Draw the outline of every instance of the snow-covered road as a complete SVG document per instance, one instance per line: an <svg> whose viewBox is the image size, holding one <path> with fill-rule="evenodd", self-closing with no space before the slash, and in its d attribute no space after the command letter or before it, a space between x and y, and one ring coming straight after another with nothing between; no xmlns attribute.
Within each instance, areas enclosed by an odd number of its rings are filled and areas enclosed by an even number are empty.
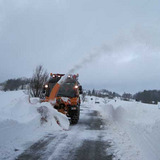
<svg viewBox="0 0 160 160"><path fill-rule="evenodd" d="M36 103L30 104L26 96L23 91L13 91L11 92L0 92L0 102L1 100L0 109L0 160L12 160L16 158L20 160L35 160L39 159L44 160L64 160L68 159L73 160L79 160L84 159L88 160L93 159L97 160L101 159L126 160L160 160L160 142L159 144L160 136L160 110L158 105L144 104L140 102L130 101L123 101L117 98L112 100L87 96L85 102L81 104L80 120L78 124L76 125L69 126L69 122L66 116L58 112L48 103ZM42 124L41 121L41 115L38 111L38 109L43 106L47 107L47 121ZM55 116L61 122L62 126L60 126L56 123ZM69 131L64 131L69 128Z"/></svg>
<svg viewBox="0 0 160 160"><path fill-rule="evenodd" d="M93 160L91 159L97 160L101 159L102 160L112 160L112 156L111 152L106 153L108 148L109 150L110 146L110 141L108 140L103 140L103 139L106 134L107 130L105 126L101 116L100 116L99 112L93 109L92 106L88 106L84 104L84 105L81 106L81 117L79 123L76 125L70 126L70 127L69 131L54 132L54 133L47 135L39 141L30 147L16 159L21 160L38 160L36 159L45 160L82 160L86 159L87 160Z"/></svg>

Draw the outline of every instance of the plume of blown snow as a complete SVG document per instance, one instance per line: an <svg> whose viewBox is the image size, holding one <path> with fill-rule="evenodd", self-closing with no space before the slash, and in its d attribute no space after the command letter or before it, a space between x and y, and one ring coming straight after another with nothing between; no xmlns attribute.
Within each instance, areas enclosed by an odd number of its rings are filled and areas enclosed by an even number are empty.
<svg viewBox="0 0 160 160"><path fill-rule="evenodd" d="M69 74L73 74L77 72L79 70L84 67L88 64L96 60L102 58L100 57L106 56L110 57L111 56L115 56L119 57L120 61L120 63L129 62L136 59L140 57L144 57L148 55L149 54L156 54L160 52L160 48L156 46L155 45L155 41L156 43L157 39L152 37L157 37L157 35L147 32L149 31L144 31L140 29L135 31L134 31L130 34L120 36L113 42L106 44L104 44L99 47L95 49L84 57L84 58L73 66L62 79L61 82L62 84L68 76Z"/></svg>

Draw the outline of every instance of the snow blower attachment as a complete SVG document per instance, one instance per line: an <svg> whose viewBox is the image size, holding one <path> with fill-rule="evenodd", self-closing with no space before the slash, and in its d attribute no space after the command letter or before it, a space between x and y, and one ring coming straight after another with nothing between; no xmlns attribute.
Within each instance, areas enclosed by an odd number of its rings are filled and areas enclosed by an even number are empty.
<svg viewBox="0 0 160 160"><path fill-rule="evenodd" d="M75 124L78 123L80 112L80 95L82 92L82 85L81 87L78 81L78 75L72 75L56 74L52 74L51 72L49 81L43 86L43 94L45 95L45 99L42 101L49 102L53 105L53 107L56 109L60 112L64 114L68 117L69 117L70 121L71 124ZM65 77L66 76L68 77Z"/></svg>

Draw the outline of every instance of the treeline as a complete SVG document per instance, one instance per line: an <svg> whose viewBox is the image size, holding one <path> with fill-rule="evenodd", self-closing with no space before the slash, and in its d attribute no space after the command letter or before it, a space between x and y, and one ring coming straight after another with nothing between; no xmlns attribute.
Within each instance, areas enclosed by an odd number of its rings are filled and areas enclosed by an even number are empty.
<svg viewBox="0 0 160 160"><path fill-rule="evenodd" d="M118 93L109 91L105 89L100 90L96 90L94 89L92 90L87 90L86 93L87 95L92 96L103 97L103 98L107 97L111 99L116 97L120 97L120 95Z"/></svg>
<svg viewBox="0 0 160 160"><path fill-rule="evenodd" d="M86 90L85 94L91 96L103 97L103 98L107 97L111 99L116 98L114 97L119 97L123 100L128 101L132 99L134 99L135 100L143 103L156 104L159 102L160 102L160 90L145 90L132 95L133 94L128 93L124 93L121 95L117 94L119 93L109 91L105 89L100 90L96 90L94 89L92 90Z"/></svg>
<svg viewBox="0 0 160 160"><path fill-rule="evenodd" d="M49 75L45 69L44 69L42 65L38 65L35 69L31 78L21 78L13 79L9 79L6 81L2 83L0 83L0 90L9 91L18 90L22 89L23 91L23 89L28 90L28 94L33 97L40 97L42 93L42 91L43 85L47 82Z"/></svg>
<svg viewBox="0 0 160 160"><path fill-rule="evenodd" d="M16 79L9 79L2 84L1 83L2 89L2 90L6 91L10 90L11 91L21 89L26 89L28 84L30 83L30 79L26 78L18 78Z"/></svg>
<svg viewBox="0 0 160 160"><path fill-rule="evenodd" d="M144 90L143 92L139 92L134 95L133 98L137 101L141 101L142 103L157 104L159 101L160 103L160 90Z"/></svg>

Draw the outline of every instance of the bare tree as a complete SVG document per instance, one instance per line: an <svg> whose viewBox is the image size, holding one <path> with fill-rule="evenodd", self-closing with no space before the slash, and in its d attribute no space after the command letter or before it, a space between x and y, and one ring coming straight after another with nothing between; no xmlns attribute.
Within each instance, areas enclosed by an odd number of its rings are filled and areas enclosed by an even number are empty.
<svg viewBox="0 0 160 160"><path fill-rule="evenodd" d="M30 82L29 89L29 94L33 97L39 97L41 96L42 88L44 84L48 79L48 74L46 70L45 71L42 65L38 65L36 68L36 70L34 72Z"/></svg>

